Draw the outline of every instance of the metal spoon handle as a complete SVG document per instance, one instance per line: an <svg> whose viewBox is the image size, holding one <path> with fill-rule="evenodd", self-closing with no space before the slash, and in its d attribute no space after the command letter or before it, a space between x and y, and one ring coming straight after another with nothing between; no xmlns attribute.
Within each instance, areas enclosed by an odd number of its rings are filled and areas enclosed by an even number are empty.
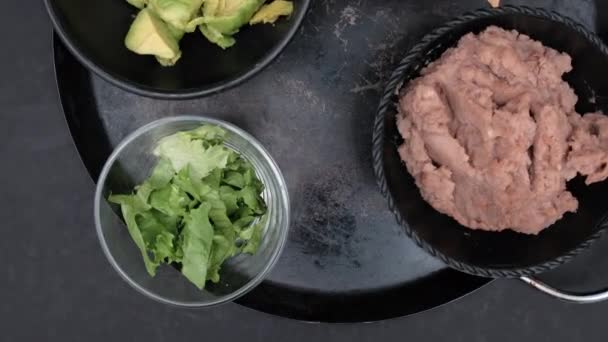
<svg viewBox="0 0 608 342"><path fill-rule="evenodd" d="M548 295L561 300L574 303L585 304L594 303L602 301L608 299L608 289L599 292L587 294L577 294L571 293L564 291L559 290L548 285L533 277L524 276L519 278L520 279L535 288Z"/></svg>

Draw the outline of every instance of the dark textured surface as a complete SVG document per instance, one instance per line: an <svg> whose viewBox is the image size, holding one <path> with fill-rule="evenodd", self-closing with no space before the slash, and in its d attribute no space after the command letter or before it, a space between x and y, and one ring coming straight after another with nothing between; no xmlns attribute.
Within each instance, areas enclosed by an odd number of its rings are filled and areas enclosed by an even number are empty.
<svg viewBox="0 0 608 342"><path fill-rule="evenodd" d="M228 305L212 310L182 310L160 305L137 294L120 280L103 257L94 234L92 215L93 185L79 159L68 132L56 95L51 57L50 26L40 2L4 1L0 35L8 45L0 55L2 80L0 84L0 133L4 140L0 150L4 158L0 174L3 180L0 215L4 237L0 243L0 257L4 263L0 276L2 286L0 312L3 341L154 341L203 339L265 341L326 341L378 341L428 340L449 341L604 341L608 333L605 322L608 311L608 304L582 306L565 304L545 297L515 281L498 281L456 302L416 316L371 324L345 325L310 324L271 317L236 305ZM603 239L591 251L582 255L572 263L546 275L543 279L572 290L588 290L608 285L608 277L602 274L608 267L608 239ZM435 11L415 17L399 34L406 33L401 41L411 43L430 28L444 21L452 12L464 10L461 1L436 1ZM592 1L534 1L540 5L555 6L591 27L596 27ZM344 7L342 2L317 0L317 4L338 6L338 12ZM485 5L481 0L466 9ZM399 7L400 1L393 1L392 6ZM371 85L377 79L368 75ZM380 59L370 57L368 64ZM384 20L378 25L391 25Z"/></svg>

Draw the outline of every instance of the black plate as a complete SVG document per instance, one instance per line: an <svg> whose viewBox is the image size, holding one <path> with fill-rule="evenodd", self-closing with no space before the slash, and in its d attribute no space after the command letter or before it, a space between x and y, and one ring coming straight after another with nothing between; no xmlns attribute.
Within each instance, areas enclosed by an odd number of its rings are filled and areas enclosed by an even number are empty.
<svg viewBox="0 0 608 342"><path fill-rule="evenodd" d="M90 174L95 179L114 146L136 128L161 117L189 114L217 117L234 123L256 136L269 150L284 171L292 200L293 218L288 245L275 269L264 283L238 302L243 305L269 313L308 321L349 322L371 321L413 314L453 300L478 288L489 281L451 270L416 246L395 221L375 183L370 155L373 118L382 84L403 52L423 34L450 16L479 5L479 1L462 1L463 5L456 6L450 1L437 1L455 12L435 14L436 8L417 1L404 2L400 0L359 2L337 1L315 1L301 32L275 64L252 80L231 91L203 99L177 102L155 100L127 93L94 76L81 66L59 41L55 38L55 53L58 84L67 120L77 147Z"/></svg>
<svg viewBox="0 0 608 342"><path fill-rule="evenodd" d="M257 25L244 27L236 36L238 44L225 51L206 40L198 30L194 33L186 35L179 43L184 54L177 64L171 68L161 67L153 57L136 55L124 47L125 36L138 10L123 0L86 1L78 0L45 0L50 17L59 35L78 59L96 73L110 82L124 89L141 95L159 98L175 99L192 98L212 94L237 85L263 69L285 48L299 27L310 4L310 0L294 0L294 12L290 18L283 18L272 25Z"/></svg>

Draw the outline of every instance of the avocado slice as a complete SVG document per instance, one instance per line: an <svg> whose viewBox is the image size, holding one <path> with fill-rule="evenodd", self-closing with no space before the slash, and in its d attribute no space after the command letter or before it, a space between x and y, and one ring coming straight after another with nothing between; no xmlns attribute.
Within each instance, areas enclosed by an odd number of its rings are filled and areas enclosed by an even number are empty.
<svg viewBox="0 0 608 342"><path fill-rule="evenodd" d="M247 23L260 8L266 0L220 0L217 9L214 14L206 13L203 7L204 23L208 26L212 27L217 31L225 35L232 35L238 32L241 27Z"/></svg>
<svg viewBox="0 0 608 342"><path fill-rule="evenodd" d="M174 64L178 60L181 55L178 43L178 39L173 35L165 23L148 8L144 8L139 13L135 19L125 39L125 44L128 49L138 54L145 55L153 55L164 60Z"/></svg>
<svg viewBox="0 0 608 342"><path fill-rule="evenodd" d="M236 41L232 36L228 35L224 35L213 28L213 27L205 25L200 25L199 28L202 34L211 42L219 46L223 49L226 49L234 45Z"/></svg>
<svg viewBox="0 0 608 342"><path fill-rule="evenodd" d="M202 10L204 15L212 16L216 15L217 12L220 7L220 0L205 0L203 6L203 10Z"/></svg>
<svg viewBox="0 0 608 342"><path fill-rule="evenodd" d="M260 9L251 19L248 24L252 25L262 23L266 24L269 23L273 24L281 16L290 16L293 12L294 6L292 1L276 0L271 3L263 6Z"/></svg>
<svg viewBox="0 0 608 342"><path fill-rule="evenodd" d="M177 62L181 57L182 56L181 51L176 56L176 57L169 59L164 58L157 56L156 57L156 58L160 65L168 67L168 66L172 66L176 64Z"/></svg>
<svg viewBox="0 0 608 342"><path fill-rule="evenodd" d="M148 7L154 11L159 17L167 23L180 30L185 31L189 22L197 16L203 4L204 0L149 0Z"/></svg>
<svg viewBox="0 0 608 342"><path fill-rule="evenodd" d="M200 30L207 39L212 42L225 49L235 44L235 39L231 36L239 31L242 26L248 23L253 16L260 8L266 0L205 0L203 7L203 17L199 20L200 26Z"/></svg>
<svg viewBox="0 0 608 342"><path fill-rule="evenodd" d="M126 0L128 3L140 9L142 9L147 5L148 1L149 0Z"/></svg>
<svg viewBox="0 0 608 342"><path fill-rule="evenodd" d="M183 37L185 34L185 32L171 25L166 24L166 26L171 34L177 41L179 44L179 42Z"/></svg>

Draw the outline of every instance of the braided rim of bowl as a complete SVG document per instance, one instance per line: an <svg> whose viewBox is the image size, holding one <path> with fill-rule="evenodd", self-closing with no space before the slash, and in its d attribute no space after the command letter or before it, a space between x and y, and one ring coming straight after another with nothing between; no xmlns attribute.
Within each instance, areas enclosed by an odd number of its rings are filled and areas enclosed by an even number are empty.
<svg viewBox="0 0 608 342"><path fill-rule="evenodd" d="M372 160L377 183L382 193L388 201L389 208L395 216L397 221L402 227L408 236L420 247L431 255L439 259L452 268L462 272L477 276L492 278L515 278L537 274L553 269L571 260L583 251L589 248L595 241L601 237L608 226L608 221L605 216L600 222L598 231L569 252L554 259L537 265L520 268L486 268L459 261L445 255L421 238L409 225L396 207L392 196L388 188L383 165L383 149L385 142L385 117L390 108L394 106L393 98L403 86L406 70L420 57L422 52L427 51L437 39L457 26L472 20L508 14L519 14L551 20L565 25L582 35L604 54L608 56L608 49L600 38L575 21L556 12L543 9L524 6L505 6L499 8L489 9L481 9L464 14L456 19L452 20L423 37L421 41L410 50L406 56L402 59L390 78L387 84L379 105L375 119L373 131Z"/></svg>

